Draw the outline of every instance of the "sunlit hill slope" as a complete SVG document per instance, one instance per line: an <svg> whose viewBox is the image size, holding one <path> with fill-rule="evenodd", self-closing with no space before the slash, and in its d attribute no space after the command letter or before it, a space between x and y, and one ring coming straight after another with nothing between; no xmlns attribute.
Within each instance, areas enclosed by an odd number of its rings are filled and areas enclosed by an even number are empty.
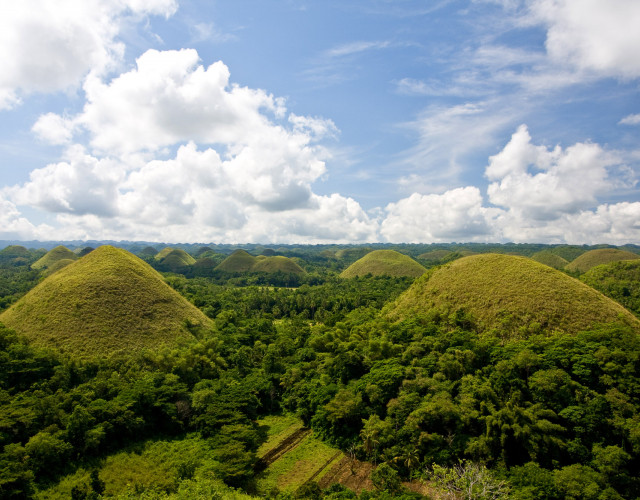
<svg viewBox="0 0 640 500"><path fill-rule="evenodd" d="M122 350L128 351L157 347L162 344L170 344L193 338L186 324L210 327L212 323L203 313L167 285L159 274L143 261L126 251L109 246L102 246L47 278L0 316L0 321L26 336L35 344L51 347L64 352L83 357L107 354Z"/></svg>

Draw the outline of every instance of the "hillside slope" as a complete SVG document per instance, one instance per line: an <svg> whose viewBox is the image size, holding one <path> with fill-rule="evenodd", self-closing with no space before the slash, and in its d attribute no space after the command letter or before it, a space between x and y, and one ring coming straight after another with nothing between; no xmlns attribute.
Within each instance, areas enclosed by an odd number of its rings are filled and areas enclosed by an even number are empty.
<svg viewBox="0 0 640 500"><path fill-rule="evenodd" d="M594 267L612 262L640 259L640 255L627 251L622 250L615 248L604 248L589 251L581 255L567 265L566 269L570 271L576 271L581 273L585 273Z"/></svg>
<svg viewBox="0 0 640 500"><path fill-rule="evenodd" d="M427 269L408 256L393 250L376 250L369 253L354 263L342 272L340 276L344 278L352 278L358 276L364 276L370 274L374 276L413 277L417 277L423 274Z"/></svg>
<svg viewBox="0 0 640 500"><path fill-rule="evenodd" d="M49 268L58 261L65 259L77 260L78 256L70 250L63 246L57 246L48 252L42 257L30 266L34 269L40 269Z"/></svg>
<svg viewBox="0 0 640 500"><path fill-rule="evenodd" d="M83 357L108 354L121 350L129 351L157 347L162 344L170 344L193 338L185 323L210 327L213 323L199 310L166 284L160 275L147 264L127 251L109 246L102 246L47 278L0 316L0 321L29 338L34 344L51 347L64 352Z"/></svg>
<svg viewBox="0 0 640 500"><path fill-rule="evenodd" d="M430 310L436 309L448 314L461 310L469 314L481 331L497 329L510 334L516 334L522 329L536 331L543 329L547 331L560 330L572 334L599 324L621 319L640 331L640 322L622 306L581 282L547 266L523 257L494 254L481 254L460 259L429 272L419 279L392 304L387 307L386 314L392 320L403 319L414 314L426 313Z"/></svg>

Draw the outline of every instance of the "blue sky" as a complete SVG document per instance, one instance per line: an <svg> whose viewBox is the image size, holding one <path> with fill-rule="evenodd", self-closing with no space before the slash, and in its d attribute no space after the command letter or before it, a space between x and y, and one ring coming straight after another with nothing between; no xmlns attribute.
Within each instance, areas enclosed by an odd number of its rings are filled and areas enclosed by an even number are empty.
<svg viewBox="0 0 640 500"><path fill-rule="evenodd" d="M457 242L640 243L640 145L640 61L638 57L640 5L636 0L311 1L85 0L30 0L0 6L0 239L119 239L177 242L257 242L266 243Z"/></svg>

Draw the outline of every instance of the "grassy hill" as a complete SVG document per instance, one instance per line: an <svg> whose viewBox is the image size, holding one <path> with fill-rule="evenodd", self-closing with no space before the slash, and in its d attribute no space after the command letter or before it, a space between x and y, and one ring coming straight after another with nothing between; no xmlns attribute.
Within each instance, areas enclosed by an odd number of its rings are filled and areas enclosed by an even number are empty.
<svg viewBox="0 0 640 500"><path fill-rule="evenodd" d="M298 264L291 259L283 256L276 256L264 257L261 259L257 260L250 270L253 272L264 272L271 273L280 272L290 274L302 275L306 273Z"/></svg>
<svg viewBox="0 0 640 500"><path fill-rule="evenodd" d="M569 262L561 256L556 254L549 250L543 250L532 255L531 258L537 262L544 264L555 269L563 269Z"/></svg>
<svg viewBox="0 0 640 500"><path fill-rule="evenodd" d="M580 280L591 286L605 295L615 300L640 317L640 260L634 259L614 262L594 267L580 277Z"/></svg>
<svg viewBox="0 0 640 500"><path fill-rule="evenodd" d="M72 259L60 259L45 269L44 274L45 276L49 276L62 269L68 265L76 261Z"/></svg>
<svg viewBox="0 0 640 500"><path fill-rule="evenodd" d="M482 332L496 328L510 335L517 335L521 328L533 330L561 330L571 334L586 329L597 323L610 322L620 318L640 331L640 322L632 314L617 303L581 282L547 266L523 257L494 254L481 254L460 259L429 272L420 278L387 309L386 313L391 320L397 320L436 309L448 314L461 310L469 314Z"/></svg>
<svg viewBox="0 0 640 500"><path fill-rule="evenodd" d="M238 249L223 261L215 268L218 270L234 273L240 273L250 271L257 259L244 250Z"/></svg>
<svg viewBox="0 0 640 500"><path fill-rule="evenodd" d="M12 245L4 248L0 251L0 265L21 265L25 264L32 258L31 254L28 249L22 246L16 245Z"/></svg>
<svg viewBox="0 0 640 500"><path fill-rule="evenodd" d="M344 278L350 278L370 274L374 276L392 276L399 277L403 276L416 277L421 275L427 270L422 266L411 258L394 250L376 250L369 253L354 263L342 272L340 276Z"/></svg>
<svg viewBox="0 0 640 500"><path fill-rule="evenodd" d="M0 316L0 322L26 336L35 344L52 348L81 357L91 357L97 354L104 355L121 350L132 351L159 346L193 338L185 323L210 327L213 323L203 313L167 285L159 274L143 261L126 251L109 246L102 246L44 280Z"/></svg>
<svg viewBox="0 0 640 500"><path fill-rule="evenodd" d="M630 252L614 248L604 248L589 251L581 255L567 265L566 269L570 271L576 271L582 273L584 273L596 266L613 262L627 260L640 259L640 255Z"/></svg>
<svg viewBox="0 0 640 500"><path fill-rule="evenodd" d="M179 249L173 249L165 255L160 261L164 270L175 272L182 270L191 265L195 264L196 259L183 250Z"/></svg>
<svg viewBox="0 0 640 500"><path fill-rule="evenodd" d="M430 262L435 262L439 261L448 256L451 252L448 250L440 249L442 250L435 250L428 252L422 254L418 256L419 259L424 260Z"/></svg>
<svg viewBox="0 0 640 500"><path fill-rule="evenodd" d="M155 260L161 260L163 259L170 253L175 249L171 247L165 247L154 256Z"/></svg>
<svg viewBox="0 0 640 500"><path fill-rule="evenodd" d="M48 252L41 258L31 265L32 269L42 269L51 267L54 263L60 260L67 259L75 260L79 258L75 253L63 246L57 246Z"/></svg>

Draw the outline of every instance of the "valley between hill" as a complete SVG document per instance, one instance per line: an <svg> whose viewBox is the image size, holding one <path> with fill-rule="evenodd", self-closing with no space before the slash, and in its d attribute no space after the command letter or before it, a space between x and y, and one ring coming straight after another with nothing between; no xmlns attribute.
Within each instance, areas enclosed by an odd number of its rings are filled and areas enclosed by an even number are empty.
<svg viewBox="0 0 640 500"><path fill-rule="evenodd" d="M137 256L123 249L84 243L76 249L33 250L12 244L0 253L0 498L280 498L460 498L464 489L472 488L470 498L613 499L640 497L640 340L638 259L597 248L481 245L438 247L352 248L299 247L293 248L169 248L139 244ZM583 273L577 268L558 271L558 263L577 260L603 261ZM397 263L425 269L419 276L395 273ZM342 272L361 260L367 271L342 278Z"/></svg>

